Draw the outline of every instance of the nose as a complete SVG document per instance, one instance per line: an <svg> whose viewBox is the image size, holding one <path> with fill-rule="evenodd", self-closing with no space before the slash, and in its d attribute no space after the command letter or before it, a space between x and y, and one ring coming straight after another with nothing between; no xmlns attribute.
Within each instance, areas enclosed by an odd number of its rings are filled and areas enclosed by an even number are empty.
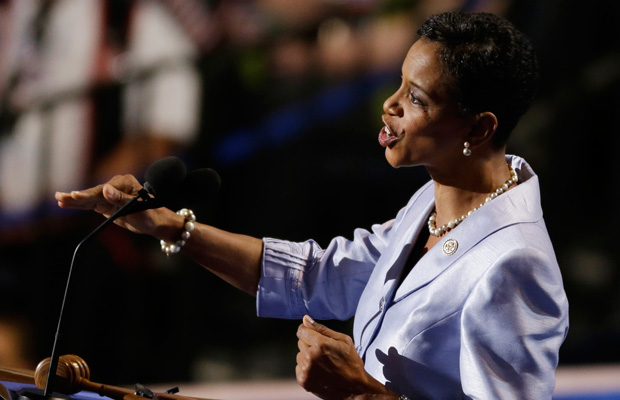
<svg viewBox="0 0 620 400"><path fill-rule="evenodd" d="M400 89L393 94L384 101L383 105L383 109L385 113L389 115L394 116L402 117L403 111L401 106L399 102L399 95Z"/></svg>

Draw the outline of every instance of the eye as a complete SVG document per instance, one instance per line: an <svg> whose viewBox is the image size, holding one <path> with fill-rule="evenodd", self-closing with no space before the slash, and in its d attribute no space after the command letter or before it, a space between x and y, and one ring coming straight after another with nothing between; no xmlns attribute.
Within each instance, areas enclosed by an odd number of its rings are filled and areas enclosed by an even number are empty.
<svg viewBox="0 0 620 400"><path fill-rule="evenodd" d="M411 104L415 105L424 106L426 105L412 92L410 92L409 97Z"/></svg>

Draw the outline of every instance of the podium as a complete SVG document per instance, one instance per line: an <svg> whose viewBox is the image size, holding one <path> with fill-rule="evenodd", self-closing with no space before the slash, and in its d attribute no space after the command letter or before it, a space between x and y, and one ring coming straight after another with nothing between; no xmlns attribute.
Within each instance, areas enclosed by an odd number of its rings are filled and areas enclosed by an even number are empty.
<svg viewBox="0 0 620 400"><path fill-rule="evenodd" d="M145 388L132 389L102 384L90 381L90 369L84 360L78 356L72 355L66 355L59 358L58 367L56 371L56 386L50 400L151 400L215 400L212 399L189 397L167 392L163 393L155 393ZM44 390L51 360L47 358L39 363L35 371L4 367L0 367L0 400L38 400L45 399Z"/></svg>
<svg viewBox="0 0 620 400"><path fill-rule="evenodd" d="M0 381L0 397L6 400L24 400L28 399L27 394L34 393L43 396L43 389L38 389L36 385L27 383L6 381ZM111 398L104 396L103 397L95 393L87 391L81 391L72 395L54 394L54 398L57 398L69 400L112 400Z"/></svg>

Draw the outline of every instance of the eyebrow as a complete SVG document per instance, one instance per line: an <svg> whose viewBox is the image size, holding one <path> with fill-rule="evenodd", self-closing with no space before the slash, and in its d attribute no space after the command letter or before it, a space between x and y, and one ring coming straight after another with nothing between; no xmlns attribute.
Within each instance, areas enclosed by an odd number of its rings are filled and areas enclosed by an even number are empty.
<svg viewBox="0 0 620 400"><path fill-rule="evenodd" d="M433 96L421 86L415 82L413 81L408 81L408 83L412 86L416 87L419 90L430 99L433 100L435 100L434 96Z"/></svg>

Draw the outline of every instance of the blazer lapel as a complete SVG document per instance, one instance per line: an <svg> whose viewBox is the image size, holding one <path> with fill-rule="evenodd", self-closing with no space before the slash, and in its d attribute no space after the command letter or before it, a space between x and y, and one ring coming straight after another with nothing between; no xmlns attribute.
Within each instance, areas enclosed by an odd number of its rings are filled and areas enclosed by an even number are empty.
<svg viewBox="0 0 620 400"><path fill-rule="evenodd" d="M413 198L406 213L393 234L394 241L379 260L365 289L356 314L354 330L358 353L365 359L367 349L376 336L385 314L392 304L400 301L431 282L486 237L500 229L513 223L538 221L543 216L538 199L538 179L521 159L510 156L506 159L513 164L523 182L515 188L500 196L474 213L420 259L397 289L396 285L400 274L408 258L413 243L422 229L426 229L427 218L435 204L432 181L419 191L420 195ZM450 239L455 240L459 247L450 255L443 252L443 244Z"/></svg>
<svg viewBox="0 0 620 400"><path fill-rule="evenodd" d="M369 285L364 289L363 297L358 308L355 319L356 343L358 343L358 352L363 359L368 345L375 337L384 315L393 299L395 289L401 272L412 248L412 244L417 237L421 229L425 226L427 217L434 206L434 196L432 183L422 191L420 196L414 199L414 205L406 213L393 234L394 242L390 244L388 249L378 261L369 282L376 282L376 284Z"/></svg>
<svg viewBox="0 0 620 400"><path fill-rule="evenodd" d="M539 203L531 199L537 199L539 189L537 176L533 176L525 182L490 202L474 213L456 228L447 234L426 254L418 261L396 292L394 302L398 301L428 284L444 271L456 262L472 248L489 235L509 225L526 222L533 222L542 218L542 211ZM456 250L451 254L443 250L447 241L452 242L452 249L456 243Z"/></svg>
<svg viewBox="0 0 620 400"><path fill-rule="evenodd" d="M434 199L423 204L420 208L403 226L405 233L399 236L399 241L394 245L396 249L382 267L387 271L381 273L385 276L383 291L383 296L389 303L393 297L397 282L399 282L400 275L408 259L413 246L422 229L426 229L427 219L434 206Z"/></svg>

